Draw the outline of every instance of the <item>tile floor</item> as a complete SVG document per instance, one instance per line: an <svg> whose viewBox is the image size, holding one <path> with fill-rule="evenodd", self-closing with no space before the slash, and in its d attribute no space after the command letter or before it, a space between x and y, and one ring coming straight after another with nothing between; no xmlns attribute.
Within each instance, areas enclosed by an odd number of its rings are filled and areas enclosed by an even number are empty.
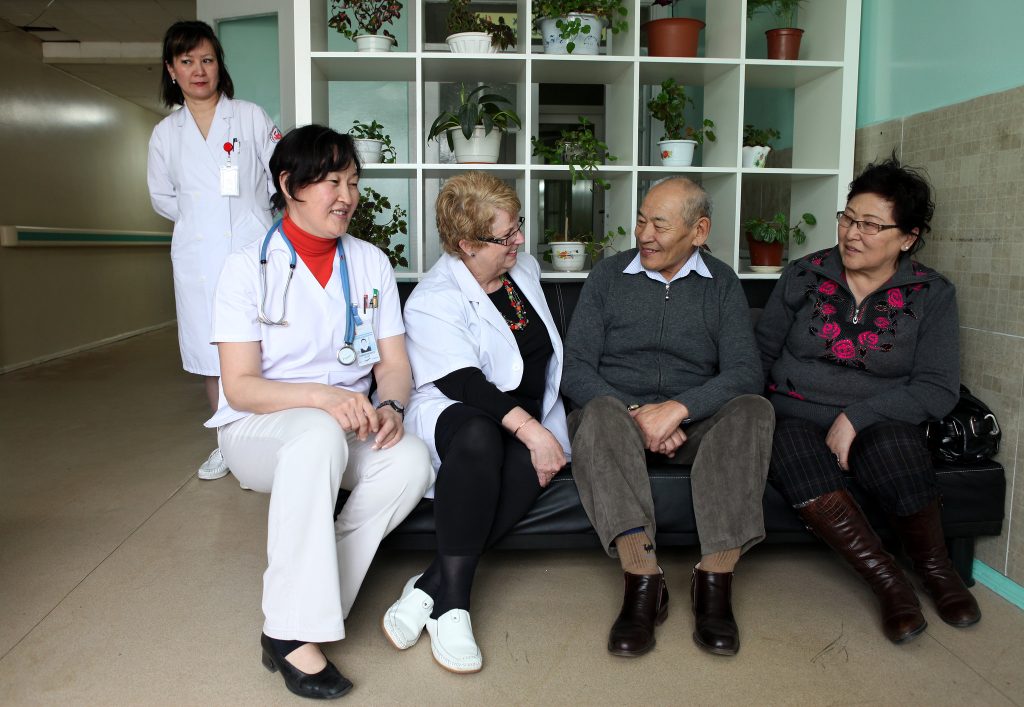
<svg viewBox="0 0 1024 707"><path fill-rule="evenodd" d="M259 662L260 584L264 561L266 496L240 490L233 478L200 483L193 472L215 442L199 425L205 414L201 383L178 370L175 333L165 330L0 378L0 705L299 704ZM757 548L741 564L736 605L744 646L736 658L711 657L693 646L686 583L696 549L668 551L661 558L670 582L672 609L651 655L631 660L612 657L604 649L607 629L619 607L620 576L613 561L591 552L495 552L482 563L474 593L473 622L485 659L485 670L474 676L452 676L433 663L426 639L403 654L394 650L381 634L378 621L407 578L427 563L426 553L383 551L372 569L349 621L347 639L326 649L357 688L341 702L351 704L930 704L1024 705L1024 613L980 585L974 588L985 616L977 627L959 631L942 623L928 606L928 633L907 646L895 647L880 635L871 594L830 555L814 546Z"/></svg>

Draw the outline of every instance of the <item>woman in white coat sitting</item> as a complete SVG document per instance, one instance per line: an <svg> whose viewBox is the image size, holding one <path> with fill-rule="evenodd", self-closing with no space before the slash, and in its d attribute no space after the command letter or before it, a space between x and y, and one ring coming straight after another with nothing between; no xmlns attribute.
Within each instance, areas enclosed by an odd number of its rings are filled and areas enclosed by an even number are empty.
<svg viewBox="0 0 1024 707"><path fill-rule="evenodd" d="M229 256L217 286L211 336L219 351L222 373L218 412L206 424L217 429L223 455L242 485L270 495L267 544L268 566L263 578L263 664L271 671L280 670L289 691L306 697L331 698L346 693L352 686L324 656L317 644L344 638L344 623L380 541L414 508L434 479L427 449L417 437L404 434L403 417L412 382L397 287L387 256L376 247L345 233L358 203L359 166L351 137L314 124L291 131L280 143L271 161L276 207L285 209L284 219L260 240ZM336 522L332 514L340 487L352 490ZM372 373L377 385L374 401L368 398ZM369 344L356 351L356 336Z"/></svg>
<svg viewBox="0 0 1024 707"><path fill-rule="evenodd" d="M438 552L427 570L407 581L399 600L385 612L382 629L399 650L413 646L426 626L435 660L451 672L468 673L482 669L482 656L473 636L469 613L471 584L481 554L505 535L527 513L540 493L565 464L570 451L564 409L558 392L562 367L562 344L541 290L537 260L518 250L524 242L520 201L511 187L485 172L468 172L447 180L438 197L435 211L444 254L410 296L405 309L408 348L416 386L407 423L429 445L438 476L433 498Z"/></svg>
<svg viewBox="0 0 1024 707"><path fill-rule="evenodd" d="M184 370L204 376L210 408L217 409L217 377L221 374L216 349L208 344L214 288L227 255L264 235L271 222L270 196L274 191L268 163L281 134L262 108L252 103L233 99L234 87L224 61L223 49L209 24L187 20L172 25L164 36L160 95L168 108L182 106L155 126L149 145L147 178L153 209L174 223L171 254L180 349ZM214 450L198 470L199 479L217 479L229 473L219 450Z"/></svg>

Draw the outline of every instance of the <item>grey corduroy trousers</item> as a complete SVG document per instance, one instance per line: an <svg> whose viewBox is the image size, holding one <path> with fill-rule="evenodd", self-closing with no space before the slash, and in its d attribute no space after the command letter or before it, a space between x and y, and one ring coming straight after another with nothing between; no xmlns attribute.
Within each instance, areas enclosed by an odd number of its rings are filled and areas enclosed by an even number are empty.
<svg viewBox="0 0 1024 707"><path fill-rule="evenodd" d="M723 405L716 414L685 427L687 440L672 458L660 457L669 463L691 464L691 490L702 556L739 547L744 552L765 538L762 500L768 471L774 427L774 413L770 402L757 395L742 395ZM648 474L643 438L623 402L611 397L598 397L569 416L569 429L572 442L572 472L587 514L609 556L616 556L613 540L627 530L643 526L653 542L656 537L655 508Z"/></svg>

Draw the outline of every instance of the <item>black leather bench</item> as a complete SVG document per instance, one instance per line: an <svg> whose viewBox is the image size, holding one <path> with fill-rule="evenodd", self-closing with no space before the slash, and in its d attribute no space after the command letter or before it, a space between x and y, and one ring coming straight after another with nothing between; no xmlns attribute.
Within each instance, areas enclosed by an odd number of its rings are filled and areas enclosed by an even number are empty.
<svg viewBox="0 0 1024 707"><path fill-rule="evenodd" d="M1005 478L1003 467L994 461L972 466L942 466L937 468L937 479L943 501L943 524L954 563L968 584L974 584L971 576L976 536L1001 534L1004 510ZM582 508L570 468L561 472L541 495L531 511L498 546L519 549L565 549L581 547L596 548L600 544ZM691 495L689 466L656 465L650 471L658 525L657 543L661 546L689 546L698 544ZM813 538L777 490L769 484L764 495L766 542L814 542ZM435 549L432 502L424 500L385 542L388 547L407 549ZM549 306L563 336L579 296L582 282L548 282L543 285ZM883 513L851 479L850 488L882 536L890 536ZM774 283L770 281L744 281L744 288L752 307L762 307ZM400 283L403 301L412 288L414 283Z"/></svg>

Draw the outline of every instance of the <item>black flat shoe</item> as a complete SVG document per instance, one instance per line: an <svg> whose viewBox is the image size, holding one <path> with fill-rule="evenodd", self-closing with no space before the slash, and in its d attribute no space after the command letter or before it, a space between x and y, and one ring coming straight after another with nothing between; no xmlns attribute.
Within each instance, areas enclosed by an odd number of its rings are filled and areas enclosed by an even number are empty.
<svg viewBox="0 0 1024 707"><path fill-rule="evenodd" d="M343 676L333 664L328 660L325 668L315 674L306 674L287 661L284 657L306 642L275 639L261 634L262 662L265 668L271 672L280 671L288 690L299 696L315 699L334 699L346 694L353 688L353 683Z"/></svg>

